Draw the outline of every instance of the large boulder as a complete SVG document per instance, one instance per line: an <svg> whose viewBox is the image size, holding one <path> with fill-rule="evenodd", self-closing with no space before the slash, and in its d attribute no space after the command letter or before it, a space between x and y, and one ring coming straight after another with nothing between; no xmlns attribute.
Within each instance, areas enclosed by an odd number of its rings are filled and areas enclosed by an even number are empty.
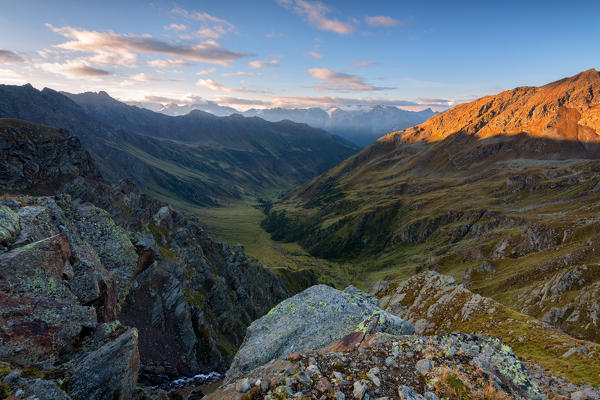
<svg viewBox="0 0 600 400"><path fill-rule="evenodd" d="M413 325L378 308L377 299L351 286L341 291L325 285L316 285L282 302L271 310L268 314L253 322L248 329L244 342L235 357L227 375L228 382L259 366L274 360L283 358L291 353L295 353L308 349L316 349L330 345L351 332L359 330L364 333L383 332L396 335L414 333Z"/></svg>
<svg viewBox="0 0 600 400"><path fill-rule="evenodd" d="M87 328L94 328L97 322L95 308L80 305L68 285L68 280L74 276L69 260L71 253L67 238L63 233L48 238L10 251L0 255L0 346L4 347L6 355L16 362L25 364L55 357Z"/></svg>
<svg viewBox="0 0 600 400"><path fill-rule="evenodd" d="M131 399L136 387L139 367L140 363L137 345L138 341L138 332L134 329L130 329L114 340L108 343L88 355L77 365L73 368L72 375L68 385L70 396L75 400L126 400Z"/></svg>

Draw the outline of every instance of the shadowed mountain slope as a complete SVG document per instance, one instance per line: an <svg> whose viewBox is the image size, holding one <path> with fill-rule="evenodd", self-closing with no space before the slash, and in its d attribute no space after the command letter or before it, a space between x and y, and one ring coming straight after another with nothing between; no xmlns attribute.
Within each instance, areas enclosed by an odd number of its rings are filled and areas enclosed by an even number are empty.
<svg viewBox="0 0 600 400"><path fill-rule="evenodd" d="M19 86L1 85L0 90L0 117L23 119L69 130L78 136L98 161L102 173L112 179L128 177L151 193L162 198L180 200L199 205L218 205L225 201L263 193L268 190L299 184L322 172L351 155L357 150L353 145L326 132L290 122L270 123L257 118L230 117L222 118L199 112L181 117L171 117L121 103L102 93L71 96L81 102L81 106L64 95L50 89L39 91L29 85Z"/></svg>

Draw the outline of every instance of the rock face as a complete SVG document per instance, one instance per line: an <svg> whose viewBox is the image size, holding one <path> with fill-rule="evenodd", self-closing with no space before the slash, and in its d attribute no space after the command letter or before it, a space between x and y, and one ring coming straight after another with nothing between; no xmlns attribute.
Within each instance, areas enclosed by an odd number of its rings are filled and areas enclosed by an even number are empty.
<svg viewBox="0 0 600 400"><path fill-rule="evenodd" d="M144 377L153 381L226 369L243 339L248 325L286 297L288 292L281 279L272 272L248 260L242 249L215 242L196 219L142 193L129 181L111 183L98 176L97 169L77 139L63 131L19 121L0 120L0 146L3 150L0 171L10 171L1 182L0 217L0 359L17 373L35 368L62 371L57 374L39 373L43 381L61 390L67 385L72 398L123 399L131 398L140 368ZM16 379L12 389L31 395L30 384ZM135 329L123 327L119 320Z"/></svg>
<svg viewBox="0 0 600 400"><path fill-rule="evenodd" d="M218 400L298 398L315 399L327 398L342 399L403 399L428 400L444 398L485 399L546 399L529 370L515 355L510 348L497 339L483 338L471 335L453 334L428 337L414 336L395 336L381 333L367 335L357 342L347 337L327 348L306 351L255 369L237 381L224 386L214 393L208 396L206 400ZM429 360L431 368L423 369L418 366ZM250 383L240 394L241 383ZM333 350L350 344L344 351Z"/></svg>
<svg viewBox="0 0 600 400"><path fill-rule="evenodd" d="M378 308L376 299L351 286L342 291L323 285L316 285L280 303L266 315L252 323L248 329L244 342L235 357L227 375L227 382L235 379L249 371L272 360L281 359L292 353L328 346L340 338L358 329L361 333L385 332L391 334L409 334L413 332L413 325Z"/></svg>
<svg viewBox="0 0 600 400"><path fill-rule="evenodd" d="M140 363L138 349L138 332L134 329L130 329L114 340L88 355L78 364L73 368L73 376L69 383L69 394L75 400L124 400L131 399L136 388L137 376Z"/></svg>

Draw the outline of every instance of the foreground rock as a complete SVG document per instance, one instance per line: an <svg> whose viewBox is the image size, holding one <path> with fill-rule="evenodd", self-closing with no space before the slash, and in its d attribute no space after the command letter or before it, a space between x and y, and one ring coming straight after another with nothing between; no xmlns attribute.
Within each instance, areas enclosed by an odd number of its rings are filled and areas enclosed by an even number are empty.
<svg viewBox="0 0 600 400"><path fill-rule="evenodd" d="M543 322L515 311L494 300L472 292L461 284L457 284L453 277L430 271L425 271L399 283L380 282L374 286L372 291L380 300L379 305L387 311L415 324L415 333L428 335L449 333L458 331L498 337L511 346L519 357L527 361L539 386L547 393L555 398L569 398L577 392L590 393L589 399L600 398L600 347L595 343L574 338ZM573 368L574 364L580 368Z"/></svg>
<svg viewBox="0 0 600 400"><path fill-rule="evenodd" d="M412 325L380 309L377 305L377 299L351 286L342 291L323 285L316 285L280 303L267 314L250 325L243 344L235 357L227 374L227 381L231 381L247 372L272 360L282 359L289 354L323 347L331 344L345 335L358 329L362 334L378 332L385 332L391 334L411 334L414 330Z"/></svg>
<svg viewBox="0 0 600 400"><path fill-rule="evenodd" d="M378 333L367 335L357 342L351 334L331 346L320 350L305 351L256 369L207 397L207 400L271 399L330 399L397 399L432 400L444 398L458 399L547 399L527 368L522 364L509 347L494 339L461 334L453 334L428 337L410 336L396 336ZM428 364L428 368L419 368L424 364ZM346 348L342 352L335 349Z"/></svg>

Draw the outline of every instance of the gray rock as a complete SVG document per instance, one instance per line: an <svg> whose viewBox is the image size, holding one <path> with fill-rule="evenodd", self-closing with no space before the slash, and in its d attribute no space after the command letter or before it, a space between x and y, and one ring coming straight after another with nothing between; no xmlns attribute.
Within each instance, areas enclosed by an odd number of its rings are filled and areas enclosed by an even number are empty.
<svg viewBox="0 0 600 400"><path fill-rule="evenodd" d="M400 400L424 400L425 398L419 394L417 393L409 387L405 385L400 385L398 388L398 395Z"/></svg>
<svg viewBox="0 0 600 400"><path fill-rule="evenodd" d="M355 381L353 385L353 395L355 399L362 400L365 395L367 388L367 384L361 381Z"/></svg>
<svg viewBox="0 0 600 400"><path fill-rule="evenodd" d="M236 383L236 391L240 393L244 393L248 392L251 388L251 384L249 380L246 378L243 379Z"/></svg>
<svg viewBox="0 0 600 400"><path fill-rule="evenodd" d="M258 366L263 365L271 360L284 358L289 354L311 348L316 349L330 345L347 334L357 330L395 334L412 334L414 329L413 325L378 308L377 299L351 286L342 291L323 285L316 285L282 302L258 320L254 321L248 329L244 342L236 355L228 372L226 381L231 381Z"/></svg>
<svg viewBox="0 0 600 400"><path fill-rule="evenodd" d="M423 359L416 362L415 368L420 375L427 375L432 368L433 368L433 364L430 360L426 359Z"/></svg>
<svg viewBox="0 0 600 400"><path fill-rule="evenodd" d="M20 227L19 218L18 214L11 210L10 208L0 204L0 249L4 247L5 248L15 241L15 240L20 233L21 228Z"/></svg>
<svg viewBox="0 0 600 400"><path fill-rule="evenodd" d="M433 393L428 391L423 394L423 397L428 400L439 400L439 397Z"/></svg>
<svg viewBox="0 0 600 400"><path fill-rule="evenodd" d="M71 400L71 397L57 386L55 382L36 379L38 380L24 380L20 383L22 387L23 393L20 397L38 400Z"/></svg>
<svg viewBox="0 0 600 400"><path fill-rule="evenodd" d="M69 391L73 399L78 400L126 400L132 397L136 387L139 367L139 355L137 347L138 339L137 330L130 329L113 341L108 343L85 357L79 364L74 367L72 377L69 383Z"/></svg>

